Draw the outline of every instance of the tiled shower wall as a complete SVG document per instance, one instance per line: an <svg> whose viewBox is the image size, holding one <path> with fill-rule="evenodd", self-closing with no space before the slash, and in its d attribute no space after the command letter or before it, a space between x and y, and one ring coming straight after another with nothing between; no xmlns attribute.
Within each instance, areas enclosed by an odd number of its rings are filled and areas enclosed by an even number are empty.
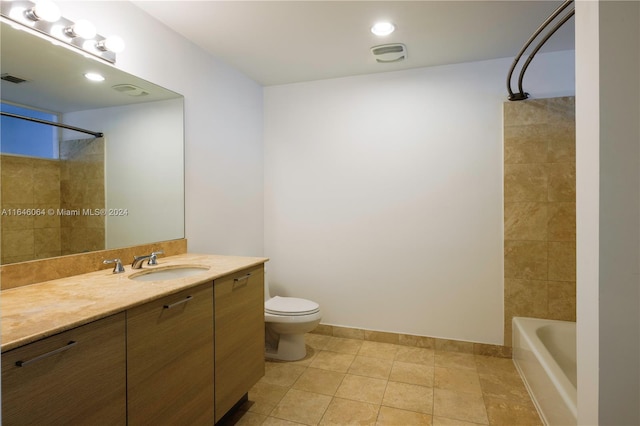
<svg viewBox="0 0 640 426"><path fill-rule="evenodd" d="M54 256L59 256L61 252L60 239L60 217L56 215L40 215L18 214L26 209L57 209L60 205L60 192L59 188L60 172L60 161L8 155L0 155L0 161L2 200L1 206L2 210L1 247L1 260L2 264Z"/></svg>
<svg viewBox="0 0 640 426"><path fill-rule="evenodd" d="M61 169L60 184L61 208L74 211L86 209L93 211L105 208L104 143L104 138L74 140L61 142L60 147ZM81 214L61 217L61 241L62 255L101 250L105 249L105 216L100 214L96 215Z"/></svg>
<svg viewBox="0 0 640 426"><path fill-rule="evenodd" d="M511 346L511 321L514 316L519 316L576 321L576 262L575 181L575 97L560 97L504 103L504 264L505 346Z"/></svg>
<svg viewBox="0 0 640 426"><path fill-rule="evenodd" d="M105 207L104 194L104 139L91 139L87 140L62 142L60 147L61 161L9 155L0 155L0 170L2 194L0 208L3 212L1 226L1 264L11 263L104 249L105 245L104 216L75 215L67 216L58 214L58 209L99 209ZM26 209L38 209L46 214L16 214ZM47 214L48 209L53 209L56 214Z"/></svg>

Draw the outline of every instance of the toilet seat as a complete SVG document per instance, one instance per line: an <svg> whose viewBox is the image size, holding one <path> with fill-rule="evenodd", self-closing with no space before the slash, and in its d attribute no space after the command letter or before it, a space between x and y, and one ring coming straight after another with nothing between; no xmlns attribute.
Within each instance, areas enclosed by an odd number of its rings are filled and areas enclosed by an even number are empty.
<svg viewBox="0 0 640 426"><path fill-rule="evenodd" d="M319 312L320 308L318 304L312 301L304 299L291 297L282 297L276 296L265 302L265 312L272 315L291 316L300 316L313 314Z"/></svg>

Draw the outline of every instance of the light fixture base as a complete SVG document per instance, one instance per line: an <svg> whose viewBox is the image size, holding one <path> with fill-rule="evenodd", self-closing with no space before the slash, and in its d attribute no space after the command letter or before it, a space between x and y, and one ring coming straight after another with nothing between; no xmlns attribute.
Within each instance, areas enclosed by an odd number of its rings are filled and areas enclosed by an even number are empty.
<svg viewBox="0 0 640 426"><path fill-rule="evenodd" d="M74 22L61 16L56 22L48 22L44 20L40 20L34 21L26 15L34 8L35 2L24 0L17 0L15 1L0 1L0 15L3 21L9 22L13 26L19 25L21 29L35 31L53 39L58 42L79 50L81 52L106 61L112 64L116 62L116 53L109 51L102 51L94 47L96 43L103 42L106 38L98 34L91 40L91 46L89 49L85 40L80 37L72 37L60 28L69 28L73 26Z"/></svg>

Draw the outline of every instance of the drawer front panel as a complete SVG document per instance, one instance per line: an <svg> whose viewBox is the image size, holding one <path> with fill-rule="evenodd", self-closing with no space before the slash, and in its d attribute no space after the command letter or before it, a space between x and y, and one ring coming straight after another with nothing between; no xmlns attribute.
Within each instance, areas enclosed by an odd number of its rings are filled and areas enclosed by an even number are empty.
<svg viewBox="0 0 640 426"><path fill-rule="evenodd" d="M7 352L2 354L2 420L4 425L92 424L111 425L126 425L126 360L125 337L125 313L120 313Z"/></svg>

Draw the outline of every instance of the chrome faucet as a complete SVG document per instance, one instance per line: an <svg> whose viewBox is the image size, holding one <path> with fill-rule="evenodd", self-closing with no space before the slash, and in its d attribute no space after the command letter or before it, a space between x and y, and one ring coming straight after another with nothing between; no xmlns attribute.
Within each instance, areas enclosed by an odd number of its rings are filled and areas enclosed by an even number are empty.
<svg viewBox="0 0 640 426"><path fill-rule="evenodd" d="M161 254L165 254L164 253L161 249L160 251L156 251L151 253L148 263L148 265L157 265L157 255Z"/></svg>
<svg viewBox="0 0 640 426"><path fill-rule="evenodd" d="M141 256L134 256L134 259L132 265L132 269L141 269L143 264L145 260L148 260L148 265L157 265L157 256L158 254L162 254L165 252L161 251L156 251L158 252L153 252L149 255Z"/></svg>
<svg viewBox="0 0 640 426"><path fill-rule="evenodd" d="M114 263L115 265L114 266L113 273L121 273L125 272L125 270L122 264L120 259L116 258L117 259L107 259L102 262L105 264L109 264Z"/></svg>

